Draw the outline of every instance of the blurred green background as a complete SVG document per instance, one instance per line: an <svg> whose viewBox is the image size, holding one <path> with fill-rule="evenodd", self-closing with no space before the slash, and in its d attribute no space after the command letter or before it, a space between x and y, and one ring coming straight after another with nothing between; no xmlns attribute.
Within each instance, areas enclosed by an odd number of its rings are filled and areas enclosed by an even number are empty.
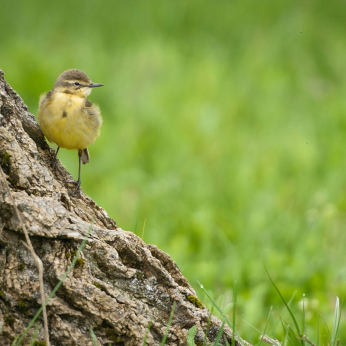
<svg viewBox="0 0 346 346"><path fill-rule="evenodd" d="M261 260L265 263L285 298L289 300L297 290L291 304L296 313L301 316L301 297L305 292L307 334L316 343L317 317L320 312L331 329L336 295L343 297L346 277L346 39L346 3L339 1L153 1L8 1L0 0L0 65L9 83L22 97L32 113L36 115L39 95L51 89L59 74L70 67L84 70L94 82L103 83L104 87L93 91L90 100L100 105L104 119L101 135L90 148L91 162L82 168L82 188L124 229L142 235L145 221L144 240L157 246L172 256L205 304L209 304L198 286L197 279L224 306L231 302L233 282L238 281L237 328L243 338L254 344L260 335L243 321L263 330L271 304L275 309L268 328L269 336L283 338L277 307L283 308L280 299L266 276ZM73 175L77 176L78 160L76 151L61 150L59 158ZM320 342L326 344L326 329L320 320ZM346 344L345 321L342 317L341 344ZM293 324L285 312L283 318Z"/></svg>

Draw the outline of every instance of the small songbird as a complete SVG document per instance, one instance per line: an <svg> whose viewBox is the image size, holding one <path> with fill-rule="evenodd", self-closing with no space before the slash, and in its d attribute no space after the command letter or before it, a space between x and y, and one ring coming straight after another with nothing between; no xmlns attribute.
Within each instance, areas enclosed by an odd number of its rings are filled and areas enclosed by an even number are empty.
<svg viewBox="0 0 346 346"><path fill-rule="evenodd" d="M71 193L81 195L80 187L81 183L81 163L86 164L90 159L87 147L95 142L100 133L100 128L102 123L102 119L99 107L87 99L93 88L103 86L103 84L93 83L85 73L77 69L71 69L63 72L56 81L53 89L46 94L41 95L39 103L38 117L41 130L48 140L58 145L52 164L54 169L56 166L57 156L59 148L74 149L78 149L79 163L79 173L77 181L68 181L65 183L71 183L76 185L75 190Z"/></svg>

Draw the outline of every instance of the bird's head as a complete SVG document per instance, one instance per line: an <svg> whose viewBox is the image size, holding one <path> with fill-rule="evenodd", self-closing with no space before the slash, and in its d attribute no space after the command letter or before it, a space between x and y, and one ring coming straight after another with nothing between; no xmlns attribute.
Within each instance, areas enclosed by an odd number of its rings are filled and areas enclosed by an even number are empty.
<svg viewBox="0 0 346 346"><path fill-rule="evenodd" d="M87 97L91 92L93 87L100 87L104 84L92 83L90 79L83 71L76 69L71 69L63 72L58 78L55 83L54 88L55 89L65 93L72 94L82 97Z"/></svg>

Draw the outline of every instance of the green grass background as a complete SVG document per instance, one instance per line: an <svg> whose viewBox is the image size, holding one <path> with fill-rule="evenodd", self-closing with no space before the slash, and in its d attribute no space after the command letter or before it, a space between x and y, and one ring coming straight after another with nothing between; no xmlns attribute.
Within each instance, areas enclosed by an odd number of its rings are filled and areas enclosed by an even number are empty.
<svg viewBox="0 0 346 346"><path fill-rule="evenodd" d="M291 306L300 315L302 293L308 297L306 314L307 334L316 342L317 316L319 310L331 328L336 295L344 296L346 273L346 23L346 3L341 1L135 1L8 1L0 0L0 65L9 83L23 98L32 113L36 115L39 95L51 89L58 75L66 69L77 68L86 72L94 82L103 83L105 87L94 90L90 99L100 105L104 119L101 135L90 148L91 162L82 168L82 187L123 229L141 234L146 219L144 241L157 245L172 256L204 302L204 297L197 283L197 279L225 305L231 301L233 281L238 281L237 330L249 342L257 342L258 336L242 319L262 330L270 307L274 304L274 314L267 333L280 339L283 335L276 307L283 306L266 276L261 260L265 263L285 298L289 299L297 291ZM58 157L76 178L78 162L76 151L61 150ZM340 344L346 344L345 321L343 317ZM320 341L326 343L327 332L321 321ZM283 317L291 324L288 314Z"/></svg>

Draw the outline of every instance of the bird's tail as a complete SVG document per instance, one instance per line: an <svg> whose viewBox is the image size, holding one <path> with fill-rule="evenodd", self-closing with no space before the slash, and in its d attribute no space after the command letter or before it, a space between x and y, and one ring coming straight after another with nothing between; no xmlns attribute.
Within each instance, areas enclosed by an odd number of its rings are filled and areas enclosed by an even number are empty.
<svg viewBox="0 0 346 346"><path fill-rule="evenodd" d="M86 148L82 150L82 157L81 157L83 165L84 164L89 163L90 159L90 156L87 148Z"/></svg>

